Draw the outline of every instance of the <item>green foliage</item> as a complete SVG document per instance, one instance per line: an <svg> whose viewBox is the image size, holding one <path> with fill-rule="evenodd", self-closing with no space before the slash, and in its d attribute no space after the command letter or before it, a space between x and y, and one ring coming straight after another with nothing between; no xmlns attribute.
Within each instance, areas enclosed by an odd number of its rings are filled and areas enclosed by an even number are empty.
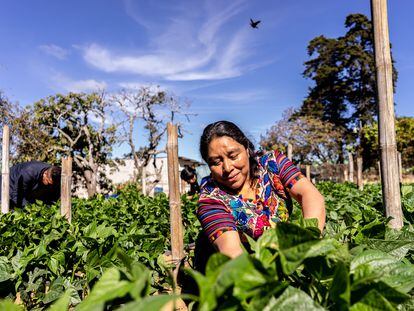
<svg viewBox="0 0 414 311"><path fill-rule="evenodd" d="M133 184L121 190L118 198L105 199L102 195L92 200L74 199L72 205L72 225L61 217L58 205L48 207L40 204L0 216L0 225L0 297L15 297L18 292L26 307L30 309L47 307L66 292L67 297L58 302L63 305L67 304L76 305L85 297L93 304L100 299L98 293L91 297L90 289L102 275L105 270L116 267L120 272L120 284L104 285L111 288L115 295L108 300L116 300L127 295L134 298L156 292L162 292L171 287L169 275L164 266L160 266L159 258L170 246L169 207L167 197L161 194L153 198L141 196ZM183 212L185 226L192 226L191 230L186 231L185 242L190 243L194 241L198 225L195 221L194 209L195 203L184 199ZM134 285L125 285L131 281ZM98 292L106 290L97 288Z"/></svg>
<svg viewBox="0 0 414 311"><path fill-rule="evenodd" d="M293 110L287 110L284 114L281 120L275 123L266 133L266 135L261 137L260 146L266 150L276 150L286 151L286 146L290 143L294 149L293 157L296 162L307 163L322 163L326 162L333 163L337 162L338 158L340 142L343 140L342 133L336 129L334 125L326 121L322 121L314 117L308 116L300 116L292 118Z"/></svg>
<svg viewBox="0 0 414 311"><path fill-rule="evenodd" d="M314 220L304 220L297 205L291 217L291 223L279 223L275 229L268 230L257 240L249 239L251 254L246 253L232 260L221 254L214 254L208 262L205 274L189 269L185 270L195 281L199 289L198 296L182 295L198 310L405 310L412 308L414 281L414 231L410 223L414 209L414 185L405 185L402 190L406 226L400 231L394 231L386 227L387 220L383 215L380 185L367 185L361 192L352 184L321 183L317 187L325 195L327 210L327 226L322 238ZM172 303L178 296L162 294L171 289L169 272L160 256L169 246L169 219L167 198L162 194L154 198L142 197L133 184L123 189L118 198L86 200L73 200L73 224L68 224L59 214L56 206L49 208L39 205L33 205L23 212L17 211L0 217L0 244L6 246L0 252L0 296L12 299L19 293L26 309L64 310L69 307L78 310L158 310L167 303ZM194 217L195 201L183 196L183 209L186 243L194 241L199 227ZM3 309L17 310L21 308L4 299L0 304Z"/></svg>
<svg viewBox="0 0 414 311"><path fill-rule="evenodd" d="M328 182L319 184L319 189L325 196L327 208L327 226L322 239L319 230L311 222L303 219L297 205L291 218L291 223L281 223L273 230L268 230L256 241L249 239L252 255L245 254L231 261L219 254L212 256L208 264L205 276L193 271L187 271L197 282L200 293L198 300L199 310L294 310L298 309L359 310L393 310L409 308L412 302L414 263L412 255L414 251L413 232L411 225L405 226L400 233L387 228L387 220L383 215L380 185L367 185L363 191L359 191L353 184L336 184ZM403 191L404 210L406 218L410 217L414 204L414 195L412 185L407 185Z"/></svg>
<svg viewBox="0 0 414 311"><path fill-rule="evenodd" d="M312 58L305 62L305 70L303 74L306 78L312 79L315 83L309 90L308 94L301 107L297 112L295 116L311 116L321 120L329 122L335 126L337 130L341 131L344 139L339 147L344 150L344 145L354 143L359 136L354 129L371 123L376 119L377 107L376 99L375 60L373 46L372 22L363 14L352 14L346 17L345 26L348 30L344 35L337 38L327 38L322 35L311 40L308 46L308 55ZM393 83L397 81L397 71L393 66Z"/></svg>
<svg viewBox="0 0 414 311"><path fill-rule="evenodd" d="M109 111L109 104L105 98L104 94L94 93L87 94L83 93L70 93L65 95L59 94L53 95L39 101L34 104L31 110L34 116L35 121L47 132L52 142L44 145L48 146L54 153L61 155L68 155L73 156L75 177L80 178L85 182L88 192L88 196L92 196L96 193L98 180L101 182L101 188L105 188L108 181L104 178L98 179L99 168L106 164L111 163L110 157L113 145L116 140L116 125L107 126L107 114Z"/></svg>
<svg viewBox="0 0 414 311"><path fill-rule="evenodd" d="M397 148L400 153L401 151L402 165L405 168L414 167L414 117L397 117L395 121ZM368 167L375 166L379 160L380 152L378 140L378 124L376 122L370 125L365 125L362 130L362 138L361 142L362 150L365 159L364 166Z"/></svg>

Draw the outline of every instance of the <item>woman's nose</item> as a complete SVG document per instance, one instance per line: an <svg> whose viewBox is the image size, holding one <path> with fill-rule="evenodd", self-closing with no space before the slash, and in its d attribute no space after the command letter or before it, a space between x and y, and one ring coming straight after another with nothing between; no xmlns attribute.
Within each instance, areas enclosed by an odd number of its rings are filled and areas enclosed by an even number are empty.
<svg viewBox="0 0 414 311"><path fill-rule="evenodd" d="M224 160L223 163L223 172L225 173L229 173L231 170L231 164L228 160Z"/></svg>

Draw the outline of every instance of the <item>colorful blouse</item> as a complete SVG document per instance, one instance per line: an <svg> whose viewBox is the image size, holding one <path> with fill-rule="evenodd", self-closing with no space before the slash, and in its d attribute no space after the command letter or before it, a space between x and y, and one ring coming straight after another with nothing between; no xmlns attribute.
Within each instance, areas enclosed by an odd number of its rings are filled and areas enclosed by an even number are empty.
<svg viewBox="0 0 414 311"><path fill-rule="evenodd" d="M247 199L240 195L236 195L230 194L222 190L216 182L209 176L202 179L201 186L201 191L198 203L197 216L202 226L210 241L213 242L222 234L227 231L236 231L243 232L256 239L262 235L264 230L275 227L277 222L287 220L292 206L292 202L287 189L292 187L303 176L296 166L282 153L277 151L271 151L257 158L259 164L258 169L259 173L255 191L255 200Z"/></svg>

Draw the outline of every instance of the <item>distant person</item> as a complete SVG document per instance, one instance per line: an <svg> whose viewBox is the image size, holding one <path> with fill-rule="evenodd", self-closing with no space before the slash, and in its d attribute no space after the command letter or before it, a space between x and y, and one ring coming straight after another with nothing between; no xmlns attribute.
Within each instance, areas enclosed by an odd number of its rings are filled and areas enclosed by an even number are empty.
<svg viewBox="0 0 414 311"><path fill-rule="evenodd" d="M10 208L22 208L29 204L34 203L39 200L49 205L57 201L60 197L60 191L61 169L62 168L38 161L33 161L16 164L10 168L10 185L9 183Z"/></svg>
<svg viewBox="0 0 414 311"><path fill-rule="evenodd" d="M197 177L195 169L187 165L185 165L183 170L182 170L180 175L181 179L188 183L190 186L190 190L187 194L190 196L192 196L199 193L200 189L199 185L197 181Z"/></svg>

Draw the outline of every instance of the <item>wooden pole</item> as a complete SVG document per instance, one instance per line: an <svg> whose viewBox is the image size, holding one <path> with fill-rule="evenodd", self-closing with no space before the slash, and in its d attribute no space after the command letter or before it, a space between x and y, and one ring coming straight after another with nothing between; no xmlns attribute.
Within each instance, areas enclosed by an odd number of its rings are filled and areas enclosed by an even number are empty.
<svg viewBox="0 0 414 311"><path fill-rule="evenodd" d="M288 160L289 158L292 162L293 148L292 144L289 143L287 149L287 154Z"/></svg>
<svg viewBox="0 0 414 311"><path fill-rule="evenodd" d="M357 182L358 188L359 190L363 190L363 173L362 175L363 169L363 161L362 157L357 157Z"/></svg>
<svg viewBox="0 0 414 311"><path fill-rule="evenodd" d="M72 157L64 158L62 160L61 188L61 215L67 219L70 224L72 215L71 210L71 194L72 172Z"/></svg>
<svg viewBox="0 0 414 311"><path fill-rule="evenodd" d="M353 156L351 152L348 153L349 169L349 180L352 184L354 181L354 165Z"/></svg>
<svg viewBox="0 0 414 311"><path fill-rule="evenodd" d="M401 185L403 182L403 172L402 163L401 152L398 152L398 161L399 175L399 179Z"/></svg>
<svg viewBox="0 0 414 311"><path fill-rule="evenodd" d="M167 145L168 181L169 185L169 195L170 215L172 260L177 263L184 257L183 246L183 231L181 210L180 193L179 186L180 182L179 177L178 144L178 136L177 127L171 123L167 123L167 132L168 136Z"/></svg>
<svg viewBox="0 0 414 311"><path fill-rule="evenodd" d="M147 191L146 182L146 166L142 166L142 173L141 177L142 183L142 194L145 195L146 195Z"/></svg>
<svg viewBox="0 0 414 311"><path fill-rule="evenodd" d="M386 216L394 218L389 222L390 228L399 229L403 226L403 218L401 206L401 202L399 178L395 128L394 100L393 99L393 77L388 28L387 5L387 0L371 0L371 7L374 35L374 44L377 85L377 91L379 106L379 114L378 118L379 122L379 141L381 158L382 190Z"/></svg>
<svg viewBox="0 0 414 311"><path fill-rule="evenodd" d="M378 168L379 182L381 182L381 164L379 160L377 163Z"/></svg>
<svg viewBox="0 0 414 311"><path fill-rule="evenodd" d="M306 165L306 178L310 180L311 180L311 167L310 165Z"/></svg>
<svg viewBox="0 0 414 311"><path fill-rule="evenodd" d="M10 180L9 171L9 159L10 141L10 137L9 128L6 124L3 128L2 145L2 174L1 197L1 212L4 214L9 212L9 203L10 205L9 196L9 184Z"/></svg>

